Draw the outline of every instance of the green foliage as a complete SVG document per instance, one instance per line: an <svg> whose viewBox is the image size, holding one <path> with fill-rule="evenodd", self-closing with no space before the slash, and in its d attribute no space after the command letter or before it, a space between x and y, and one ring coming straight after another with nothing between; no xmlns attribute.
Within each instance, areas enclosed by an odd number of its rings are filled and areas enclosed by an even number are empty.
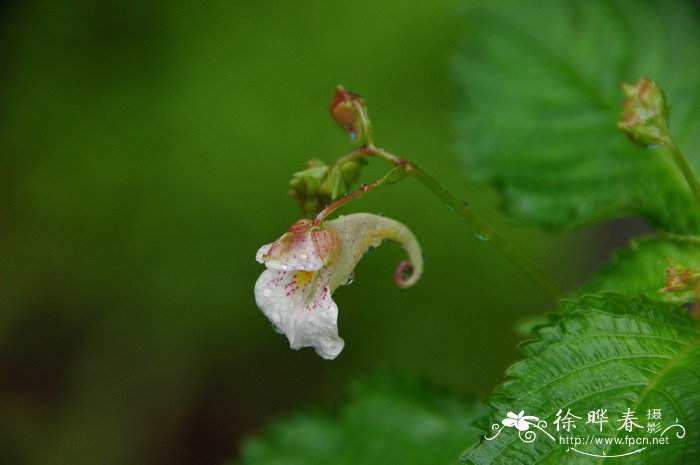
<svg viewBox="0 0 700 465"><path fill-rule="evenodd" d="M600 271L593 281L583 289L583 293L599 291L612 291L636 295L643 295L656 300L674 301L684 303L689 301L691 296L686 293L658 294L658 290L663 288L666 275L664 271L669 265L665 257L678 261L683 265L696 270L700 270L700 238L694 236L654 237L639 239L632 242L630 249L618 252L610 265Z"/></svg>
<svg viewBox="0 0 700 465"><path fill-rule="evenodd" d="M700 168L700 33L697 8L685 1L580 0L576 1L536 0L488 2L488 8L467 10L466 45L456 61L460 90L460 148L473 178L497 181L508 213L523 221L553 228L567 228L622 214L640 214L656 227L679 233L700 232L700 213L687 186L664 149L646 150L634 145L616 127L622 96L621 81L634 82L644 74L660 82L671 104L671 131L694 168Z"/></svg>
<svg viewBox="0 0 700 465"><path fill-rule="evenodd" d="M644 74L661 83L671 105L671 131L695 170L700 167L700 36L697 7L683 1L575 1L538 0L527 2L507 1L467 10L466 46L456 61L460 88L460 149L474 179L497 181L507 210L516 219L556 229L569 228L615 216L638 213L658 229L686 235L700 231L700 210L682 176L665 149L645 150L631 143L615 126L621 111L621 81L634 82ZM587 413L603 407L619 418L629 408L642 418L648 409L662 409L667 427L677 418L689 433L681 439L670 433L671 445L650 447L639 454L616 459L616 463L687 464L700 457L700 412L700 326L679 304L692 301L692 292L657 293L665 286L667 257L686 267L700 269L700 241L696 236L665 234L633 241L630 249L621 252L579 294L614 290L562 303L559 311L535 330L537 338L521 346L527 358L509 369L509 378L487 402L492 412L476 422L492 440L485 440L462 456L465 462L476 464L591 464L603 460L578 453L535 430L539 437L532 443L523 442L514 428L491 429L512 412L537 416L551 426L560 408L584 418L574 436L596 435L650 437L645 428L622 433L613 426L601 432L585 425ZM577 448L592 454L620 454L635 450L627 445L585 445Z"/></svg>
<svg viewBox="0 0 700 465"><path fill-rule="evenodd" d="M391 376L377 376L354 384L351 398L336 415L316 414L298 414L271 425L263 436L250 441L244 449L242 464L261 465L365 465L394 463L403 465L422 464L431 465L455 463L461 450L478 439L477 431L468 427L469 423L484 411L476 401L462 398L416 382Z"/></svg>
<svg viewBox="0 0 700 465"><path fill-rule="evenodd" d="M477 424L490 435L492 424L499 424L509 411L525 410L526 415L535 415L549 423L549 431L558 409L567 409L586 420L586 412L607 407L612 424L600 434L596 425L578 425L576 435L585 437L586 428L595 427L588 432L614 437L626 434L637 437L645 436L645 429L628 433L614 429L621 425L612 419L614 412L621 414L629 407L641 420L649 409L662 409L664 426L669 425L677 418L688 432L683 439L668 431L672 445L651 447L643 451L645 464L689 464L700 455L700 419L698 397L700 383L700 325L683 310L674 305L614 294L587 295L577 301L564 301L549 325L537 329L537 339L523 344L522 349L527 358L509 369L508 374L511 379L499 387L487 403L493 412L478 420ZM505 428L493 441L484 441L464 455L463 461L474 464L593 464L601 460L577 454L540 433L532 444L523 443L514 428ZM630 451L630 447L614 446L582 446L578 448L591 453L611 455ZM616 464L640 463L640 456L632 456L615 459Z"/></svg>

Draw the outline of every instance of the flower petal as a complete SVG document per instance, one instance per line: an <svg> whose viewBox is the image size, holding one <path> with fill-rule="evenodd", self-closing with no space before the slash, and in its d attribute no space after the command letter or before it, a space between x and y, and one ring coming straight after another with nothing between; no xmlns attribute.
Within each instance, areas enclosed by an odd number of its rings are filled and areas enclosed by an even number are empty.
<svg viewBox="0 0 700 465"><path fill-rule="evenodd" d="M267 268L276 270L285 271L299 270L308 271L319 271L323 266L323 261L316 252L313 241L310 235L298 242L292 247L285 250L281 250L277 243L273 243L262 256L262 259Z"/></svg>
<svg viewBox="0 0 700 465"><path fill-rule="evenodd" d="M258 261L265 264L268 268L284 271L298 270L311 271L317 271L334 258L338 251L339 246L335 231L320 227L314 226L310 220L299 220L291 226L285 234L268 246L263 246L255 256Z"/></svg>
<svg viewBox="0 0 700 465"><path fill-rule="evenodd" d="M256 303L278 331L286 334L291 348L296 349L309 346L314 348L319 355L326 359L334 359L343 350L344 342L338 335L337 322L338 309L331 297L326 278L319 272L296 271L292 272L269 269L264 271L256 283L255 288Z"/></svg>

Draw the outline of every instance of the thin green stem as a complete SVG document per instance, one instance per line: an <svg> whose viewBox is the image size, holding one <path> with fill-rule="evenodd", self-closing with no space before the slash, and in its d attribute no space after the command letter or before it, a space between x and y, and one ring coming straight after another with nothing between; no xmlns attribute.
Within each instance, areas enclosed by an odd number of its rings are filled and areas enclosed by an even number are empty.
<svg viewBox="0 0 700 465"><path fill-rule="evenodd" d="M368 143L351 151L330 163L329 167L340 166L346 163L366 156L382 159L392 164L397 165L397 160L400 160L400 158L383 150L376 147L373 144Z"/></svg>
<svg viewBox="0 0 700 465"><path fill-rule="evenodd" d="M413 163L396 156L379 148L369 147L375 156L386 160L398 166L405 165L405 175L414 177L446 204L456 214L466 220L476 237L489 243L504 256L523 271L554 299L558 301L565 298L565 294L549 277L475 212L471 210L468 204L455 196L430 175Z"/></svg>
<svg viewBox="0 0 700 465"><path fill-rule="evenodd" d="M372 154L368 152L368 146L364 145L355 149L343 156L330 163L329 170L336 166L341 166L346 163L365 156L371 156Z"/></svg>
<svg viewBox="0 0 700 465"><path fill-rule="evenodd" d="M565 298L565 293L541 270L537 267L521 252L517 249L465 203L456 197L431 176L414 164L410 164L407 168L407 175L414 177L430 190L453 210L459 216L466 220L476 237L482 240L487 241L504 256L523 271L557 301Z"/></svg>
<svg viewBox="0 0 700 465"><path fill-rule="evenodd" d="M699 206L700 204L700 184L682 152L672 140L668 140L666 144L670 151L676 163L682 172Z"/></svg>

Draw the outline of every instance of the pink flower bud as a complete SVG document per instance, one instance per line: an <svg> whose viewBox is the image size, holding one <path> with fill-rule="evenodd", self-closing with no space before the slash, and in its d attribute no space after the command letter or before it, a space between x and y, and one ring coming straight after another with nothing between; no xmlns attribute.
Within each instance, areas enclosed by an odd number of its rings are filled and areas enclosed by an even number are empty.
<svg viewBox="0 0 700 465"><path fill-rule="evenodd" d="M329 108L329 112L338 125L346 132L350 135L351 139L361 141L365 137L366 115L366 102L364 98L356 94L345 89L342 85L337 86L334 98Z"/></svg>

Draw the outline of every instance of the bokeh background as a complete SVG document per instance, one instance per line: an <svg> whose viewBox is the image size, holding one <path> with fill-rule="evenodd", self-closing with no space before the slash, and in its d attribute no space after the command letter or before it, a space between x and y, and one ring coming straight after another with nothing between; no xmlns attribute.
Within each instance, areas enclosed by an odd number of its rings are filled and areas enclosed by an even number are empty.
<svg viewBox="0 0 700 465"><path fill-rule="evenodd" d="M378 144L415 161L465 199L569 290L586 279L614 246L624 242L626 222L558 236L513 224L501 215L491 187L471 185L452 148L453 95L449 59L462 38L457 1L166 1L18 0L0 3L0 464L216 464L236 457L246 438L292 408L331 407L339 401L349 380L377 369L394 370L429 379L462 392L485 396L502 378L505 368L518 358L516 326L522 319L552 309L547 295L485 243L475 240L465 224L412 180L371 193L345 210L381 213L410 225L427 254L425 278L411 290L394 288L391 277L402 251L390 243L363 259L353 284L336 292L346 349L336 361L321 360L312 350L292 351L256 308L251 288L263 268L253 260L257 247L280 236L301 214L286 192L290 175L312 157L330 160L353 148L325 111L338 82L368 98ZM375 162L364 172L368 180L386 170Z"/></svg>

